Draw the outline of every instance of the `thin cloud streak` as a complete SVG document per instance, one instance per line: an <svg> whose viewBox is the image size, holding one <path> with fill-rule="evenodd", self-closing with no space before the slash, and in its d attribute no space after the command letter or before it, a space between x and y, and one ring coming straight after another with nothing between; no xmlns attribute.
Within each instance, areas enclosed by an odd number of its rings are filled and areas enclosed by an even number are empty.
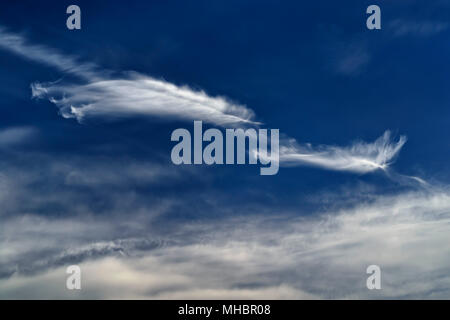
<svg viewBox="0 0 450 320"><path fill-rule="evenodd" d="M45 64L55 68L63 72L72 74L86 80L91 80L99 77L97 65L90 63L81 63L74 57L67 56L56 51L55 49L40 45L29 44L25 37L7 31L4 27L0 26L0 47L4 49L12 52L20 56L29 60Z"/></svg>
<svg viewBox="0 0 450 320"><path fill-rule="evenodd" d="M431 187L426 181L418 177L399 174L390 168L407 140L406 136L402 136L396 141L391 137L391 133L388 129L383 135L371 143L359 141L354 143L347 147L331 146L324 145L316 147L306 144L301 145L292 139L281 145L279 159L281 166L311 166L334 171L343 171L364 174L371 172L380 171L384 173L390 179L402 185L416 187Z"/></svg>
<svg viewBox="0 0 450 320"><path fill-rule="evenodd" d="M435 35L441 32L445 31L450 27L449 23L441 21L424 21L412 20L396 19L389 24L389 28L392 30L394 37L411 36L418 36L423 37Z"/></svg>
<svg viewBox="0 0 450 320"><path fill-rule="evenodd" d="M280 165L289 166L299 166L303 165L319 167L325 169L339 171L344 171L358 173L362 174L378 170L386 171L397 155L407 140L406 136L402 136L396 141L392 140L390 131L386 131L384 134L372 143L360 142L356 142L347 147L331 146L325 145L314 147L310 144L299 144L295 139L287 139L281 144L279 157ZM272 161L276 161L275 157ZM261 153L260 156L265 156Z"/></svg>
<svg viewBox="0 0 450 320"><path fill-rule="evenodd" d="M348 147L326 146L321 146L314 148L310 145L298 145L295 141L291 141L291 145L280 147L280 162L284 162L285 165L312 165L332 170L343 171L348 171L358 173L365 173L376 170L385 170L398 153L406 141L406 137L401 135L397 142L392 141L390 131L387 131L373 143L357 142Z"/></svg>

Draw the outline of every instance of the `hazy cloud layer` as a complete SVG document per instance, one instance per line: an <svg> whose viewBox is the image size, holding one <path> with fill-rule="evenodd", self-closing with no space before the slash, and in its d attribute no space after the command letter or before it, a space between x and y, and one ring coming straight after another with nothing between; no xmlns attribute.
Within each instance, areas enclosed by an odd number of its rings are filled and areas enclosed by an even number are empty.
<svg viewBox="0 0 450 320"><path fill-rule="evenodd" d="M15 145L18 145L29 142L35 138L38 133L38 129L31 127L10 127L6 128L0 129L0 148L6 148L11 147Z"/></svg>
<svg viewBox="0 0 450 320"><path fill-rule="evenodd" d="M43 215L58 216L62 215L69 216L84 214L106 214L110 217L131 212L135 214L146 214L150 217L155 213L159 212L158 207L166 207L166 200L160 198L154 190L181 183L187 179L191 179L195 174L195 168L170 165L162 165L160 161L140 160L125 156L104 156L94 155L81 157L76 155L64 156L49 155L36 152L26 152L22 151L8 152L4 149L0 156L0 199L2 206L0 212L0 218L5 219L10 216L20 216L30 213L37 213ZM149 207L154 209L151 214L147 211ZM0 225L4 221L0 219Z"/></svg>
<svg viewBox="0 0 450 320"><path fill-rule="evenodd" d="M43 218L14 218L2 224L1 241L7 243L0 252L4 277L0 281L0 297L57 298L265 298L448 298L450 294L450 278L447 271L450 267L450 248L441 244L450 242L450 194L443 189L430 192L413 192L390 196L377 197L374 201L363 202L354 207L325 211L320 216L304 218L274 214L270 216L247 215L240 218L226 219L219 223L193 222L179 226L164 234L148 224L146 237L105 241L101 239L120 234L120 226L125 221L86 221L67 218L56 221ZM65 289L65 265L79 263L83 273L82 291L70 292ZM382 272L382 291L369 291L366 287L366 267L372 264L380 265ZM15 265L18 271L9 273L4 269ZM35 260L31 263L29 252L35 252ZM52 252L45 251L47 247L60 248ZM22 264L36 270L21 270Z"/></svg>

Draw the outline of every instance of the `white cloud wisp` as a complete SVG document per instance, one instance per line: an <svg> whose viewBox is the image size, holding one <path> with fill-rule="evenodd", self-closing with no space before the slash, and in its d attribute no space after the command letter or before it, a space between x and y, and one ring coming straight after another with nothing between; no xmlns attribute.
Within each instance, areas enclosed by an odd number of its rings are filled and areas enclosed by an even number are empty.
<svg viewBox="0 0 450 320"><path fill-rule="evenodd" d="M253 112L244 106L233 103L222 97L211 97L201 91L194 91L186 86L180 87L164 81L135 73L130 73L128 77L121 79L108 79L93 81L83 85L67 85L55 83L50 84L36 83L32 84L32 97L37 98L47 98L59 108L62 116L66 118L75 118L80 122L86 117L97 117L116 118L134 116L150 116L174 119L195 120L202 120L206 122L222 126L252 123Z"/></svg>
<svg viewBox="0 0 450 320"><path fill-rule="evenodd" d="M400 136L399 140L396 142L391 139L391 133L387 130L384 134L372 143L357 142L348 147L328 146L321 146L314 148L310 145L300 145L296 142L291 140L286 144L280 147L280 163L293 166L298 165L308 165L315 166L331 170L355 172L356 173L365 173L380 169L385 170L396 157L406 141L406 136Z"/></svg>

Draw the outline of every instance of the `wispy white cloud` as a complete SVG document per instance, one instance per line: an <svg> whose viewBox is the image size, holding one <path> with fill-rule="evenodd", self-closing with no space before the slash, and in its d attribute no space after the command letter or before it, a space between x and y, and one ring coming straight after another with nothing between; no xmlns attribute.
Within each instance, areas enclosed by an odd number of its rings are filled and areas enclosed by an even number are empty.
<svg viewBox="0 0 450 320"><path fill-rule="evenodd" d="M195 91L186 86L179 86L131 71L121 78L114 78L90 64L78 63L76 59L62 55L47 47L36 45L29 45L23 37L0 30L0 34L4 37L0 41L0 46L30 59L48 64L68 73L78 76L85 80L84 84L62 82L44 83L35 83L31 85L33 98L46 98L58 107L62 116L68 118L75 118L79 121L89 117L117 118L135 116L161 117L171 119L201 120L221 126L256 125L254 112L245 106L235 103L224 97L212 97L201 91ZM294 140L284 141L280 146L280 163L288 165L307 164L326 169L361 173L365 173L381 169L387 169L406 141L403 136L396 142L391 141L389 131L373 143L359 143L346 147L324 146L314 148L309 145L301 145ZM360 45L354 49L348 48L349 55L340 60L340 72L353 74L367 63L368 56Z"/></svg>
<svg viewBox="0 0 450 320"><path fill-rule="evenodd" d="M95 64L89 63L83 63L79 61L74 57L71 57L60 53L56 50L42 45L29 44L25 37L21 35L9 32L5 28L0 25L0 47L23 57L29 60L39 62L58 69L58 70L72 74L82 78L91 80L98 78L98 69Z"/></svg>
<svg viewBox="0 0 450 320"><path fill-rule="evenodd" d="M54 83L48 84L38 83L32 84L32 96L36 98L47 98L59 108L62 116L68 118L75 118L80 122L86 117L100 117L115 118L135 116L149 116L175 119L200 120L222 126L251 123L254 115L251 110L242 105L236 104L223 97L210 97L205 92L193 90L186 86L180 87L165 81L159 80L136 73L129 73L127 77L120 79L105 79L97 81L92 81L83 85Z"/></svg>
<svg viewBox="0 0 450 320"><path fill-rule="evenodd" d="M397 155L406 141L406 137L401 135L397 142L392 140L390 131L386 131L384 134L372 143L358 142L346 147L330 146L319 146L315 148L309 144L301 145L292 140L280 148L280 161L286 165L309 165L321 167L332 170L343 171L347 171L359 173L365 173L380 169L385 170Z"/></svg>
<svg viewBox="0 0 450 320"><path fill-rule="evenodd" d="M0 47L33 61L39 62L56 68L61 71L79 77L87 82L83 84L55 82L51 83L33 83L32 88L32 95L36 98L46 98L60 108L61 115L67 118L75 118L79 121L88 116L100 116L112 118L144 115L149 116L178 118L193 120L200 120L219 125L231 125L253 123L254 114L251 110L242 105L234 103L223 97L210 97L205 92L192 90L187 86L177 86L168 82L136 73L129 73L123 78L112 78L106 70L100 70L95 64L79 62L75 57L66 56L53 49L40 45L29 44L23 36L8 32L0 26Z"/></svg>
<svg viewBox="0 0 450 320"><path fill-rule="evenodd" d="M412 36L422 36L422 37L435 35L448 29L450 25L448 22L440 21L428 21L412 20L396 19L389 24L389 28L393 31L393 35L398 37L411 35Z"/></svg>
<svg viewBox="0 0 450 320"><path fill-rule="evenodd" d="M393 162L406 141L406 136L400 136L398 141L394 141L391 137L390 131L386 131L381 137L371 143L359 141L344 147L325 145L314 147L310 144L300 144L294 139L286 139L281 144L279 158L280 165L289 166L300 166L302 165L318 167L330 170L352 172L362 174L378 170L382 170L387 172L389 166ZM274 157L271 161L278 161Z"/></svg>

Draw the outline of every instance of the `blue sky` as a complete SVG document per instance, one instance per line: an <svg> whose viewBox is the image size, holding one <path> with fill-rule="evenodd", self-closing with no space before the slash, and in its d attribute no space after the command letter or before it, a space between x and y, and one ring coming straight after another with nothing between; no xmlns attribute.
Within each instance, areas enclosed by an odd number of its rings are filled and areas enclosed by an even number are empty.
<svg viewBox="0 0 450 320"><path fill-rule="evenodd" d="M319 2L231 1L223 2L131 1L121 4L108 1L77 1L82 13L82 30L67 30L65 10L72 1L20 2L0 4L0 202L0 242L0 298L37 298L41 297L90 298L225 298L448 298L450 293L448 242L450 203L449 140L449 91L445 88L449 70L450 2L378 1L382 15L382 30L366 29L368 1ZM170 133L177 128L192 128L194 120L204 120L206 127L223 127L219 122L232 113L260 122L262 128L280 128L282 152L277 176L259 176L259 166L174 166L170 159ZM69 264L79 264L83 270L84 290L74 293L64 289L64 269ZM375 293L365 288L366 266L378 263L387 275L384 290ZM225 105L225 111L204 112L216 104ZM119 277L100 277L107 271L127 276Z"/></svg>

